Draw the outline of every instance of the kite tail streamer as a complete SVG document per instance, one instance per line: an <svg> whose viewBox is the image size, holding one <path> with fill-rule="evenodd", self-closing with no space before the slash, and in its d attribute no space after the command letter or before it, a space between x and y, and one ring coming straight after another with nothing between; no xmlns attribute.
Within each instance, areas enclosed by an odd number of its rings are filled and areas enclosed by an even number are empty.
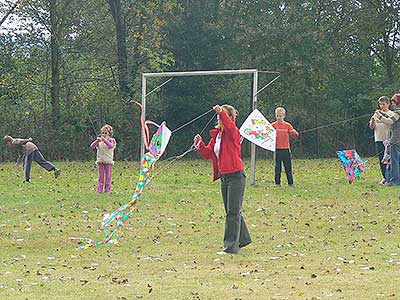
<svg viewBox="0 0 400 300"><path fill-rule="evenodd" d="M156 162L164 152L171 135L171 131L166 126L164 122L160 125L152 121L144 121L143 107L140 103L133 101L141 107L142 111L141 119L142 137L147 151L143 156L140 163L139 179L134 192L132 196L132 200L126 204L120 206L117 210L110 214L105 214L100 228L102 229L105 235L104 239L102 241L98 241L87 238L81 238L78 250L82 250L93 247L109 244L117 244L123 236L123 227L133 212L136 208L142 193L146 186L150 183L155 167L154 168ZM158 129L149 143L149 133L148 124L155 125Z"/></svg>
<svg viewBox="0 0 400 300"><path fill-rule="evenodd" d="M140 165L140 172L138 181L134 192L132 196L132 200L128 203L119 207L117 210L110 214L106 213L103 217L103 221L101 227L105 235L104 239L101 241L96 241L91 239L85 238L80 239L81 243L78 247L78 250L82 250L98 246L109 244L117 244L123 236L123 227L137 206L141 195L146 186L150 183L154 170L154 166L157 159L152 153L148 152L143 155Z"/></svg>
<svg viewBox="0 0 400 300"><path fill-rule="evenodd" d="M149 120L144 121L144 114L143 107L139 102L133 101L142 108L141 118L142 136L147 152L141 157L139 178L131 201L124 205L120 206L117 210L110 214L104 214L101 226L105 236L102 242L87 238L79 238L80 244L77 250L82 250L98 246L109 244L117 244L123 236L123 227L137 206L143 191L150 182L154 172L156 162L163 154L170 139L172 133L163 121L161 125ZM150 141L149 134L148 123L159 128L157 130ZM185 154L190 151L193 149L189 149Z"/></svg>
<svg viewBox="0 0 400 300"><path fill-rule="evenodd" d="M140 103L134 100L131 101L138 105L141 109L141 120L140 118L141 126L141 130L143 142L146 150L148 150L150 145L150 134L149 130L148 125L149 124L153 125L159 128L161 126L159 125L153 121L144 119L144 114L143 105Z"/></svg>

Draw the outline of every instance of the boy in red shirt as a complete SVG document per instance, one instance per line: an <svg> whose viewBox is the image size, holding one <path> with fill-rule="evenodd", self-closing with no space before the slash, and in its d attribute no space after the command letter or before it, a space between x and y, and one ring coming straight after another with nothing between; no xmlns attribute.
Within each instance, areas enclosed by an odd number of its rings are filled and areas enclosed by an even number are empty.
<svg viewBox="0 0 400 300"><path fill-rule="evenodd" d="M280 186L281 182L282 161L284 166L287 178L288 183L290 186L293 185L293 180L291 158L290 145L289 141L289 137L296 138L299 134L293 127L290 123L284 121L285 116L286 112L283 107L279 107L275 109L276 121L271 124L276 130L276 140L275 163L275 185Z"/></svg>

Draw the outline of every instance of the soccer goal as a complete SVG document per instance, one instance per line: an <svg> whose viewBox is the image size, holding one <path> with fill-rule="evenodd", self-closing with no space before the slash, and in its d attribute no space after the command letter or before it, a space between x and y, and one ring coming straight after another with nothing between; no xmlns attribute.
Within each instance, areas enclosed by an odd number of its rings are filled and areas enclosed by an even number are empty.
<svg viewBox="0 0 400 300"><path fill-rule="evenodd" d="M252 111L257 108L257 104L258 94L280 77L279 72L267 71L260 71L256 69L244 69L240 70L225 70L203 71L189 71L173 72L151 73L142 73L142 103L144 116L146 113L146 98L152 93L159 89L173 79L173 77L205 76L228 75L240 75L247 74L251 75L253 79L252 94ZM251 171L250 182L253 186L255 183L256 157L256 149L255 145L251 142ZM276 77L258 91L258 77L259 73L269 73L276 74ZM159 77L170 77L170 78L149 92L147 92L147 80L150 78L157 78ZM144 151L144 145L142 140L141 147L141 154L143 157Z"/></svg>

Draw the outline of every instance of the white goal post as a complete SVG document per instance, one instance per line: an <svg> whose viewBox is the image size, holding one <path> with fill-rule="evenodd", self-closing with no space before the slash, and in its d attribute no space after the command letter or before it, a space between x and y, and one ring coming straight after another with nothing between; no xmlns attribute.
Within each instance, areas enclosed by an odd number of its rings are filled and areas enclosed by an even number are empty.
<svg viewBox="0 0 400 300"><path fill-rule="evenodd" d="M142 73L142 99L143 113L145 117L146 111L146 97L166 84L174 77L195 76L202 76L225 75L230 75L251 74L253 77L253 84L252 107L252 111L257 108L257 97L260 92L270 84L274 81L279 78L279 75L265 86L257 92L258 86L258 72L280 74L277 72L263 71L259 71L256 69L244 69L242 70L225 70L203 71L189 71L173 72L151 73ZM172 77L149 92L147 94L147 78L155 78L157 77ZM256 150L255 144L251 143L251 173L250 182L253 186L255 183L255 172L256 166L255 159L256 153L255 148ZM142 140L141 147L141 154L143 157L144 151L144 145Z"/></svg>

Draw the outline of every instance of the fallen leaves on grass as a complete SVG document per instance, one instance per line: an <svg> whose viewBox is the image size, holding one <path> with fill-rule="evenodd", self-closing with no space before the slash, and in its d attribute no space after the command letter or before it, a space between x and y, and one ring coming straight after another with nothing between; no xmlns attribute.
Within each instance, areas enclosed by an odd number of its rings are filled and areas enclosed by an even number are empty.
<svg viewBox="0 0 400 300"><path fill-rule="evenodd" d="M128 278L121 278L113 277L112 279L112 283L121 284L127 284L128 282Z"/></svg>

